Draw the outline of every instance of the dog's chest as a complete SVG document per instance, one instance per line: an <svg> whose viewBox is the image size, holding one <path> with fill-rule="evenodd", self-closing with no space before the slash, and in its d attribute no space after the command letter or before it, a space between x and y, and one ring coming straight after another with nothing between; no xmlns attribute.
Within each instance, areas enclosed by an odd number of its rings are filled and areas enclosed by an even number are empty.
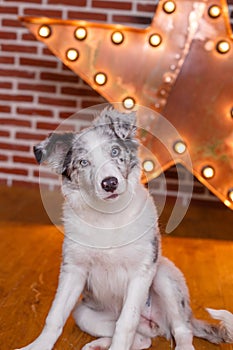
<svg viewBox="0 0 233 350"><path fill-rule="evenodd" d="M95 303L102 307L116 310L121 309L123 301L126 295L128 284L130 280L139 268L137 260L129 250L127 256L125 252L117 253L118 252L111 253L106 253L98 254L93 258L88 275L87 286L87 293Z"/></svg>

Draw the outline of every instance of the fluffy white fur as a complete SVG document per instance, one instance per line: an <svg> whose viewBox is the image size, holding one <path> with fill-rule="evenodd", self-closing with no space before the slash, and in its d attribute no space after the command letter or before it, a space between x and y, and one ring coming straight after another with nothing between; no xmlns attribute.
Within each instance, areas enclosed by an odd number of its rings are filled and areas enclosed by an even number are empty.
<svg viewBox="0 0 233 350"><path fill-rule="evenodd" d="M47 163L53 170L63 175L62 190L65 198L64 211L64 221L65 235L63 247L63 259L57 292L41 334L34 342L21 349L28 350L51 350L62 331L64 325L71 311L78 326L98 339L84 346L83 350L105 349L118 350L135 350L150 348L152 338L158 336L173 337L176 344L175 350L193 350L192 339L194 335L216 342L233 342L233 315L227 311L208 310L213 317L222 321L218 327L193 318L189 303L189 295L183 275L170 261L161 255L159 230L157 222L157 212L152 199L140 182L140 170L137 152L138 141L135 137L135 120L133 114L125 115L113 110L104 110L90 128L78 134L53 135L34 148L37 161Z"/></svg>

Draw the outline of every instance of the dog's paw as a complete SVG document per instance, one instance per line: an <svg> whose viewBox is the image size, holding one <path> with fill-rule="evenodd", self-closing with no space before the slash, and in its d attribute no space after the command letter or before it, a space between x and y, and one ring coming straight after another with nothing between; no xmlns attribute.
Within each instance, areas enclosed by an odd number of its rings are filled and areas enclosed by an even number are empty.
<svg viewBox="0 0 233 350"><path fill-rule="evenodd" d="M191 345L185 346L187 345L179 345L181 346L177 346L176 345L175 350L195 350L195 348Z"/></svg>
<svg viewBox="0 0 233 350"><path fill-rule="evenodd" d="M13 350L52 350L52 346L46 342L43 342L35 340L35 341L24 347L15 349Z"/></svg>
<svg viewBox="0 0 233 350"><path fill-rule="evenodd" d="M83 350L108 350L111 344L111 338L100 338L98 339L93 341L85 345L82 349Z"/></svg>

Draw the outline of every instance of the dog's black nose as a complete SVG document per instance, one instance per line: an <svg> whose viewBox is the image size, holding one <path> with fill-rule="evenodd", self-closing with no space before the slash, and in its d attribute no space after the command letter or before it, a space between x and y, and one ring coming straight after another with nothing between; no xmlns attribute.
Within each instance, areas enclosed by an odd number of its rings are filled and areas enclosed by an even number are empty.
<svg viewBox="0 0 233 350"><path fill-rule="evenodd" d="M117 189L118 185L118 179L114 177L108 177L104 179L101 184L102 188L107 192L112 192L112 193Z"/></svg>

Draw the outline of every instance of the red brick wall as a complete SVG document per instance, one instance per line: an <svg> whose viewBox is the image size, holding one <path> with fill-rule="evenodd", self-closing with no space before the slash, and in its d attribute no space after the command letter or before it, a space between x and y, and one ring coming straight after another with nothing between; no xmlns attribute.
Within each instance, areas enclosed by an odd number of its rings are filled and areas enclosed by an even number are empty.
<svg viewBox="0 0 233 350"><path fill-rule="evenodd" d="M0 4L0 134L0 183L9 185L24 184L28 186L38 183L38 166L33 158L32 148L34 144L41 140L63 120L78 110L104 101L104 99L88 86L78 77L61 63L42 43L38 42L18 20L18 16L30 15L54 17L66 19L83 19L101 22L119 23L141 27L149 25L154 14L158 0L34 0L20 1L2 0ZM167 172L168 178L168 191L172 195L176 192L177 181L174 169ZM196 181L195 188L195 197L203 199L209 199L214 197ZM54 177L45 171L41 180L52 188L54 183ZM185 184L189 185L191 177L186 171L182 170ZM156 181L157 192L163 192L163 185L161 181ZM233 0L229 0L231 13L233 18ZM88 122L84 120L80 122L80 128Z"/></svg>

